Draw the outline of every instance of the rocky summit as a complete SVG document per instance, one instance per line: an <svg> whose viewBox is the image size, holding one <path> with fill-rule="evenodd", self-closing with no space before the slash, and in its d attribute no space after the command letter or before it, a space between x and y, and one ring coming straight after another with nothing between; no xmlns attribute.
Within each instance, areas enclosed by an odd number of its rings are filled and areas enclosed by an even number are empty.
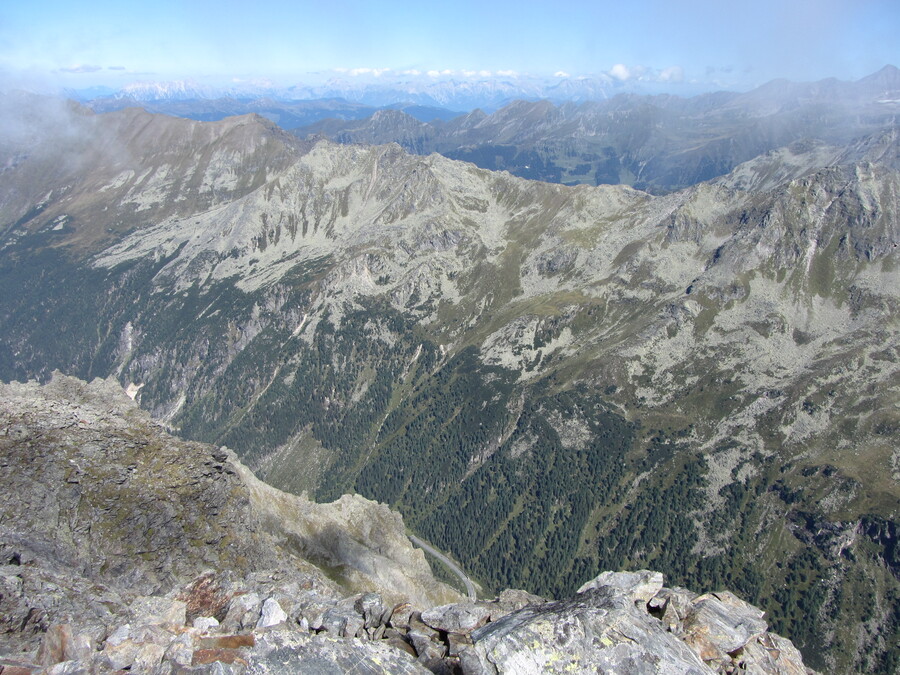
<svg viewBox="0 0 900 675"><path fill-rule="evenodd" d="M492 600L469 601L433 578L422 553L407 541L401 516L381 505L348 494L332 504L315 504L261 484L230 450L176 439L151 420L112 380L81 381L57 374L49 384L0 385L0 661L3 675L127 672L142 673L458 673L476 675L540 673L809 673L791 642L769 631L763 612L726 591L699 595L682 588L666 588L658 572L606 572L587 583L572 597L553 602L522 591L505 590Z"/></svg>

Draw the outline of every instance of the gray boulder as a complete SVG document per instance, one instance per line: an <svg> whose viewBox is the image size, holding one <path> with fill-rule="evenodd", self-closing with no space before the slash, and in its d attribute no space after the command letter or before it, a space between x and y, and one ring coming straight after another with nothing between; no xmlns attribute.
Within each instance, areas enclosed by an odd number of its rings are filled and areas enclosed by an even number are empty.
<svg viewBox="0 0 900 675"><path fill-rule="evenodd" d="M355 611L363 617L364 623L364 627L368 629L376 628L382 624L385 611L385 607L381 597L378 593L371 592L364 594L358 598L354 604Z"/></svg>
<svg viewBox="0 0 900 675"><path fill-rule="evenodd" d="M186 623L186 602L160 597L145 597L138 597L131 605L132 621L140 624L161 626L173 629L182 628Z"/></svg>
<svg viewBox="0 0 900 675"><path fill-rule="evenodd" d="M421 613L421 620L430 627L440 631L456 633L468 633L486 623L491 616L491 609L484 603L463 602L436 607Z"/></svg>
<svg viewBox="0 0 900 675"><path fill-rule="evenodd" d="M343 639L327 635L311 635L283 629L270 631L261 636L252 651L248 653L247 675L263 675L289 673L303 673L307 675L343 675L350 672L374 675L427 675L431 673L405 652L383 643L350 639Z"/></svg>
<svg viewBox="0 0 900 675"><path fill-rule="evenodd" d="M683 635L683 620L686 615L691 603L698 595L686 589L676 587L674 588L662 588L648 603L648 610L662 621L667 630L678 635Z"/></svg>
<svg viewBox="0 0 900 675"><path fill-rule="evenodd" d="M603 572L596 577L579 588L578 593L583 593L590 589L605 587L613 587L621 590L634 601L649 602L663 587L663 573L646 570L640 570L635 572L613 572L609 571Z"/></svg>
<svg viewBox="0 0 900 675"><path fill-rule="evenodd" d="M603 587L586 591L567 600L526 607L474 631L471 635L474 645L460 654L460 664L465 675L497 675L503 673L522 675L545 673L588 673L607 672L619 675L646 675L664 673L675 675L700 675L712 672L686 644L665 630L659 621L636 607L630 596L616 587Z"/></svg>
<svg viewBox="0 0 900 675"><path fill-rule="evenodd" d="M343 637L352 638L362 635L365 623L363 616L355 608L355 599L348 599L326 610L322 618L321 627L326 632L336 637Z"/></svg>
<svg viewBox="0 0 900 675"><path fill-rule="evenodd" d="M223 632L234 632L254 626L258 621L260 617L262 609L262 600L257 593L253 592L233 597L229 605L226 616L222 622L221 627Z"/></svg>
<svg viewBox="0 0 900 675"><path fill-rule="evenodd" d="M731 662L730 655L742 648L749 642L765 633L768 625L763 619L764 612L738 598L729 592L701 595L693 601L687 610L683 625L685 642L691 646L705 662L727 664Z"/></svg>
<svg viewBox="0 0 900 675"><path fill-rule="evenodd" d="M288 617L276 599L270 597L263 603L260 617L256 625L257 628L265 628L277 625L286 621Z"/></svg>

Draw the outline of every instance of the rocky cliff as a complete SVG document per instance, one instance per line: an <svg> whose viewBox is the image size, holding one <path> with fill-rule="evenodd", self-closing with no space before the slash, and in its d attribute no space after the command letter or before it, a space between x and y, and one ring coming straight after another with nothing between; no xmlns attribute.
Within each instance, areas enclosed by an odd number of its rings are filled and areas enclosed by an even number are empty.
<svg viewBox="0 0 900 675"><path fill-rule="evenodd" d="M400 516L381 505L348 494L333 504L315 504L261 484L228 450L169 437L111 381L84 382L58 375L43 388L35 383L0 385L0 674L42 673L63 674L127 671L138 673L273 673L285 672L452 673L468 674L581 672L652 673L808 673L792 643L768 631L762 612L726 592L702 595L664 586L660 573L605 573L582 587L574 598L553 602L519 591L505 591L492 601L466 601L433 579L421 553L408 543Z"/></svg>

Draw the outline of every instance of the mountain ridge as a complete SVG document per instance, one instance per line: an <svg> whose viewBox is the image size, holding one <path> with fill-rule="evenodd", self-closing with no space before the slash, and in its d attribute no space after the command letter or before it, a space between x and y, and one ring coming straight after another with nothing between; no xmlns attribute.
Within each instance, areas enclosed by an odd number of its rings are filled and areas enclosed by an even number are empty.
<svg viewBox="0 0 900 675"><path fill-rule="evenodd" d="M625 183L656 192L678 189L729 173L737 164L792 142L815 139L832 144L845 144L854 139L894 127L900 87L895 68L885 67L882 71L852 83L828 80L813 83L771 82L749 92L705 94L685 99L669 95L647 96L620 94L607 100L555 104L548 100L511 102L473 123L469 115L445 122L415 123L398 115L373 117L363 120L326 120L294 130L299 136L320 134L342 143L375 143L398 142L408 151L423 154L436 151L453 158L472 161L486 169L506 169L525 178L568 183Z"/></svg>
<svg viewBox="0 0 900 675"><path fill-rule="evenodd" d="M244 461L277 487L333 500L349 488L400 509L414 530L451 552L489 587L518 586L559 597L603 569L659 567L678 583L716 588L731 579L748 598L786 607L779 619L813 666L839 672L890 670L897 571L884 535L896 520L896 453L889 440L896 421L897 207L896 134L879 134L853 148L802 143L753 160L724 178L658 197L623 186L571 187L533 182L435 156L410 156L395 145L372 147L301 143L252 121L207 126L197 137L221 135L204 153L153 152L146 160L154 175L181 177L154 194L134 175L118 183L122 165L101 166L40 209L14 192L16 172L37 172L43 157L20 155L1 196L4 256L0 362L2 378L43 376L55 366L89 376L114 374L159 419L190 436L242 449ZM79 254L91 267L67 257L63 237L78 243L80 227L103 233L125 214L135 218ZM285 158L240 183L232 172L257 151ZM860 601L863 579L875 579L876 626ZM249 154L234 153L233 131L253 131ZM80 195L109 195L105 211ZM200 123L162 121L185 131ZM853 640L867 624L863 647ZM73 221L53 230L64 213Z"/></svg>
<svg viewBox="0 0 900 675"><path fill-rule="evenodd" d="M323 83L288 86L248 82L221 87L205 85L189 80L178 80L167 82L136 82L100 97L93 91L81 92L74 90L66 94L78 100L94 100L103 105L113 104L116 100L135 101L150 104L163 101L231 99L240 100L267 98L285 102L333 98L379 106L408 102L420 105L441 107L464 111L479 108L497 109L516 99L547 99L556 103L606 100L620 94L681 98L671 93L657 94L658 84L648 80L623 82L607 75L545 78L523 74L512 76L497 75L490 77L472 75L464 78L443 74L439 76L422 74L398 79L386 74L375 79L360 77L337 77ZM896 88L896 68L889 63L876 72L853 81L845 81L829 78L810 83L792 83L787 80L773 80L759 85L756 89L787 83L798 88L814 88L824 84L837 85L845 95L854 85L887 84ZM701 92L692 97L721 96L722 91ZM669 89L691 91L691 87L683 84Z"/></svg>

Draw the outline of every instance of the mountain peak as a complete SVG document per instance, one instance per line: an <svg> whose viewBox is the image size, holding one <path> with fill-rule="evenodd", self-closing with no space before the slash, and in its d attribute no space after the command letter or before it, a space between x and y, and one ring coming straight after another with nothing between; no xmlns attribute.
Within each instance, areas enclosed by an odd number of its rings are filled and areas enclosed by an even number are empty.
<svg viewBox="0 0 900 675"><path fill-rule="evenodd" d="M372 122L377 123L388 123L397 124L397 123L409 125L423 126L425 125L404 111L390 108L386 108L375 111L371 117Z"/></svg>
<svg viewBox="0 0 900 675"><path fill-rule="evenodd" d="M866 85L883 87L890 90L895 90L900 89L900 68L889 63L876 72L864 77L857 81L857 85Z"/></svg>

